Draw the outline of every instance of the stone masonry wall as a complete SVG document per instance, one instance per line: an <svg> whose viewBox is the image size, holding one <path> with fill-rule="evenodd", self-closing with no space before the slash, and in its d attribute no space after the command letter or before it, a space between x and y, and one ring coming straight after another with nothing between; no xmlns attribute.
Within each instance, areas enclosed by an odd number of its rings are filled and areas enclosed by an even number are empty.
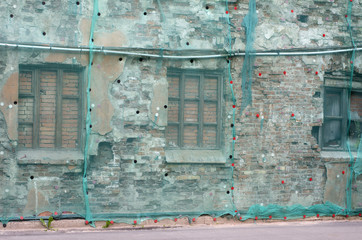
<svg viewBox="0 0 362 240"><path fill-rule="evenodd" d="M302 56L257 56L254 65L252 92L252 105L240 112L243 57L175 60L95 53L91 68L90 102L92 125L89 142L87 180L90 208L93 214L149 214L158 213L173 214L232 213L236 210L245 211L254 204L278 204L284 206L299 204L307 206L330 201L344 207L346 182L349 175L348 152L324 152L313 133L320 133L323 122L324 88L327 76L335 74L349 75L351 53ZM27 112L33 105L17 97L28 88L26 77L19 72L20 66L54 64L72 66L82 69L80 86L71 82L77 77L68 74L69 83L64 91L75 92L74 88L81 88L79 96L85 100L89 58L88 52L70 53L0 47L0 219L23 216L33 216L46 211L63 213L70 212L85 214L82 180L84 169L84 150L72 151L68 149L84 142L86 104L82 101L80 110L76 108L75 101L63 100L63 121L67 124L62 137L62 149L52 150L20 149L31 144L30 130L18 124L18 120L32 118ZM249 9L249 0L229 1L227 14L224 1L174 0L170 2L141 0L136 1L100 0L92 41L95 46L131 48L135 52L142 48L157 49L156 54L162 53L161 49L184 50L186 55L199 54L206 50L229 50L229 28L232 50L245 52L246 38L242 22ZM171 69L218 72L223 76L221 110L222 128L221 147L215 156L201 150L185 163L169 157L165 138L168 118L168 74ZM254 48L258 50L281 50L351 47L350 35L347 29L346 15L349 0L290 1L257 1L258 24L256 28ZM70 46L87 46L89 42L93 8L93 0L60 0L26 1L10 0L0 2L1 13L0 42L36 43ZM354 0L352 12L352 34L356 45L361 45L362 1ZM234 169L231 164L233 104L228 72L228 60L231 65L232 85L236 100ZM362 208L361 183L360 177L352 183L353 208ZM354 88L362 89L359 79L362 73L362 56L356 51ZM41 137L41 144L53 144L54 138ZM79 119L71 116L78 111L83 111ZM50 121L54 113L50 113L44 121ZM49 102L55 104L55 96ZM82 130L79 136L76 129ZM358 101L353 107L358 108Z"/></svg>

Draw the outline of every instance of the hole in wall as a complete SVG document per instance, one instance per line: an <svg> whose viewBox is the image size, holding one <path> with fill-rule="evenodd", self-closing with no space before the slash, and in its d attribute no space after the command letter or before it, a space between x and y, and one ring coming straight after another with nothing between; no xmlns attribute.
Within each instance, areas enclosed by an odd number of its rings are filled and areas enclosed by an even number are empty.
<svg viewBox="0 0 362 240"><path fill-rule="evenodd" d="M311 131L312 136L316 139L318 145L319 143L319 128L321 127L317 126L313 126L312 129L312 133Z"/></svg>
<svg viewBox="0 0 362 240"><path fill-rule="evenodd" d="M93 155L90 157L91 167L91 171L98 172L102 171L102 167L105 166L114 159L114 155L112 149L112 144L108 142L100 142L98 145L97 155ZM90 171L90 175L94 175L91 173Z"/></svg>
<svg viewBox="0 0 362 240"><path fill-rule="evenodd" d="M320 98L321 94L321 92L314 92L316 93L312 96L315 98Z"/></svg>

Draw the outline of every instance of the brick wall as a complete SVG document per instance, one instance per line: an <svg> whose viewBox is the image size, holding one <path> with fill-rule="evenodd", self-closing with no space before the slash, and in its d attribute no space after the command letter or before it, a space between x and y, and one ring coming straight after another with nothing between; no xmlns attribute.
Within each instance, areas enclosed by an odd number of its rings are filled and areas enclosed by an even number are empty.
<svg viewBox="0 0 362 240"><path fill-rule="evenodd" d="M40 87L39 122L40 122L39 127L39 147L44 148L54 148L55 146L56 119L56 91L57 85L56 81L57 77L57 73L49 71L40 71Z"/></svg>
<svg viewBox="0 0 362 240"><path fill-rule="evenodd" d="M20 72L19 79L19 92L20 94L25 93L31 93L32 91L32 72L30 71L25 72L25 71L21 73Z"/></svg>

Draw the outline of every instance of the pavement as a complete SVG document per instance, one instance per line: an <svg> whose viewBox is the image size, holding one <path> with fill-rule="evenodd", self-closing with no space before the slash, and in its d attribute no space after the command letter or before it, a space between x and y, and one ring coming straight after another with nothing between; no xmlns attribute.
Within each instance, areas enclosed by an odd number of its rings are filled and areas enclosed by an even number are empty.
<svg viewBox="0 0 362 240"><path fill-rule="evenodd" d="M253 221L240 223L236 224L232 223L228 223L207 225L203 224L187 225L180 226L176 225L171 226L161 225L158 226L150 224L145 227L144 225L140 226L122 225L118 226L115 224L109 228L105 229L99 228L100 224L97 228L60 228L55 231L46 231L44 229L14 229L10 228L6 230L2 229L0 235L0 240L43 240L47 239L58 240L82 240L86 240L113 239L111 240L124 239L131 240L136 239L159 240L178 240L185 239L189 240L196 239L201 240L205 239L209 240L254 239L287 240L312 240L316 239L331 240L337 239L342 240L346 239L351 240L358 239L362 239L362 220L325 220L323 221L306 221L284 222L279 221L273 222L264 222Z"/></svg>

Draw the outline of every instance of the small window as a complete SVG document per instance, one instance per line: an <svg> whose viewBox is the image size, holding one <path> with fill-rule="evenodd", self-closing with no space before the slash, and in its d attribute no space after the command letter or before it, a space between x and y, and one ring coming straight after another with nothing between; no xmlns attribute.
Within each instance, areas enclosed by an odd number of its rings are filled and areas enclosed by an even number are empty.
<svg viewBox="0 0 362 240"><path fill-rule="evenodd" d="M216 73L204 73L188 71L171 71L168 75L168 125L166 129L166 135L167 145L169 149L220 149L221 115L221 88L222 86L221 75Z"/></svg>
<svg viewBox="0 0 362 240"><path fill-rule="evenodd" d="M18 132L18 144L19 148L46 149L80 149L81 145L82 105L82 96L81 92L82 86L82 71L78 68L69 68L29 66L20 66L19 83Z"/></svg>
<svg viewBox="0 0 362 240"><path fill-rule="evenodd" d="M357 151L358 146L361 135L362 117L362 92L355 91L351 91L350 97L348 88L325 88L324 109L324 113L323 136L322 141L324 150L347 150L347 142L348 140L352 151Z"/></svg>

